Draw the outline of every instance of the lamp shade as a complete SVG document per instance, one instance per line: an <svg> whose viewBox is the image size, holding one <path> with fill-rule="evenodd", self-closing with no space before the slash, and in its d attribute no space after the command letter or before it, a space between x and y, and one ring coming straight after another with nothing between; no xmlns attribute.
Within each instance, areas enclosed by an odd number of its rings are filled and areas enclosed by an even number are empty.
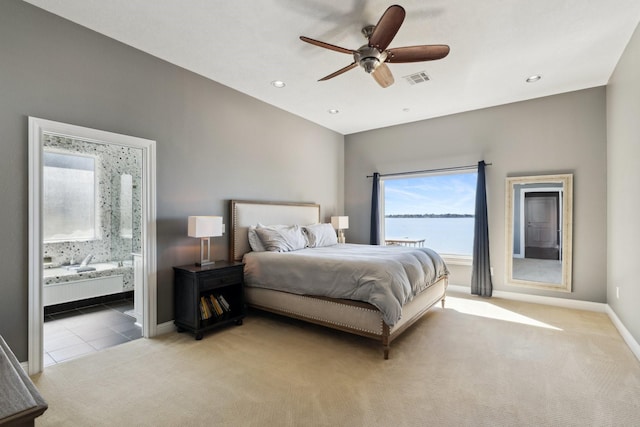
<svg viewBox="0 0 640 427"><path fill-rule="evenodd" d="M220 216L188 216L188 236L197 238L206 237L213 237L222 236L224 233L224 229L223 218Z"/></svg>
<svg viewBox="0 0 640 427"><path fill-rule="evenodd" d="M349 227L349 217L347 216L332 216L331 218L331 222L334 229L341 230L348 229Z"/></svg>

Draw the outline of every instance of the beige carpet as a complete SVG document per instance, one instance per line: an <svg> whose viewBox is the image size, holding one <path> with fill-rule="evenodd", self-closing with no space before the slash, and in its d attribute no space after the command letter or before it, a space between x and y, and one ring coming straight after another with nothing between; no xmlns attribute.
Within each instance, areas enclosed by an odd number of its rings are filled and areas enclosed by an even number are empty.
<svg viewBox="0 0 640 427"><path fill-rule="evenodd" d="M49 404L49 409L37 421L36 426L489 426L640 426L640 364L604 314L496 299L482 299L452 293L444 310L435 306L428 315L392 344L390 359L384 362L380 348L374 341L253 311L242 326L233 326L207 334L202 341L194 341L191 335L174 333L150 340L138 340L51 367L33 379Z"/></svg>

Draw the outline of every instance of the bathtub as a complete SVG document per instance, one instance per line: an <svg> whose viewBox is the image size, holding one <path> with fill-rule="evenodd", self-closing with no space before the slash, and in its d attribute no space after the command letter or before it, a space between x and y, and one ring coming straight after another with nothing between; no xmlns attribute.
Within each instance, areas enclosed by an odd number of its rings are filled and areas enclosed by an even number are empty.
<svg viewBox="0 0 640 427"><path fill-rule="evenodd" d="M132 281L133 267L131 261L123 265L113 262L89 264L96 270L79 272L64 267L44 268L43 273L43 306L47 306L119 293L129 290L127 284Z"/></svg>

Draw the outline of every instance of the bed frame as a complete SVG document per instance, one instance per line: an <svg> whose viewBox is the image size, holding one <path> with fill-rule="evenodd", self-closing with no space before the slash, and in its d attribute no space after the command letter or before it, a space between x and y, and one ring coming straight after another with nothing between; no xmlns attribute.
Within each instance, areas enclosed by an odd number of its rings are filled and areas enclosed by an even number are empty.
<svg viewBox="0 0 640 427"><path fill-rule="evenodd" d="M381 312L374 306L365 302L294 294L261 288L245 287L245 300L249 306L274 313L374 339L380 341L383 347L384 359L388 359L391 342L426 313L439 300L444 308L448 278L445 276L404 306L402 319L391 328L383 321ZM279 224L290 225L306 225L320 222L320 205L312 203L298 203L231 200L229 205L231 225L230 236L230 260L241 261L244 254L251 250L248 241L248 227L260 223L267 225Z"/></svg>

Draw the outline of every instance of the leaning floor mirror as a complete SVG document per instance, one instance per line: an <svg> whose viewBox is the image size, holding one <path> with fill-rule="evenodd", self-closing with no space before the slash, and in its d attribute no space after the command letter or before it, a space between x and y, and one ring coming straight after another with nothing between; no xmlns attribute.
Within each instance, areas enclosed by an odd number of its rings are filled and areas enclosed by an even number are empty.
<svg viewBox="0 0 640 427"><path fill-rule="evenodd" d="M572 258L572 174L508 177L506 181L506 268L507 275L506 284L566 292L571 292Z"/></svg>

